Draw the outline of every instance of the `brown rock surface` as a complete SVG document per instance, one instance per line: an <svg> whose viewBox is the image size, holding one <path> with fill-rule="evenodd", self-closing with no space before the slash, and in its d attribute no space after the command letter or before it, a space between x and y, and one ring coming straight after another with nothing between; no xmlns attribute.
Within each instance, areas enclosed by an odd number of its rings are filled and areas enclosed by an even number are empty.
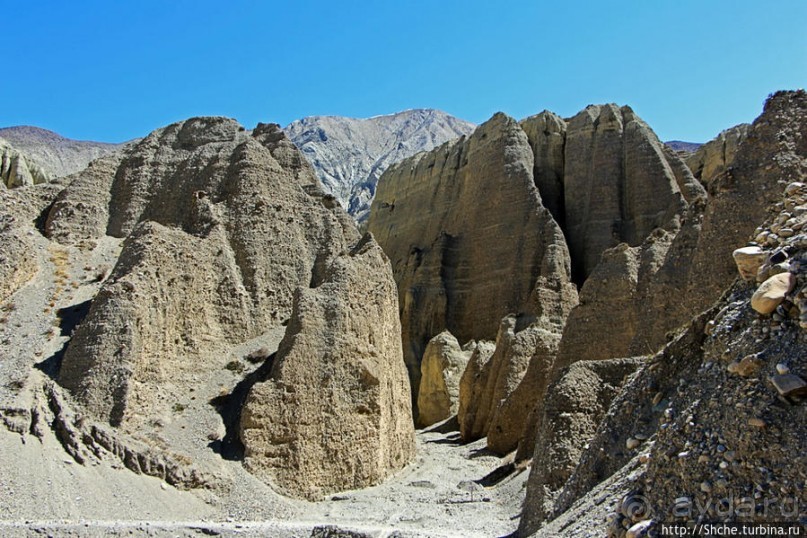
<svg viewBox="0 0 807 538"><path fill-rule="evenodd" d="M326 271L319 286L310 289L302 288L296 294L293 314L268 380L253 386L242 413L239 433L245 446L245 465L258 476L270 479L287 493L314 499L333 492L376 484L392 472L404 466L414 455L414 435L409 386L401 351L396 289L389 272L389 261L370 235L347 255L337 257Z"/></svg>
<svg viewBox="0 0 807 538"><path fill-rule="evenodd" d="M522 381L534 357L536 362L554 359L553 347L556 343L556 335L536 326L523 327L525 320L511 315L502 319L493 354L478 370L469 366L463 376L462 385L469 386L474 385L474 389L460 392L460 413L458 417L462 438L466 441L471 441L488 435L493 425L497 428L498 442L497 451L505 453L515 448L532 405L522 403L520 412L508 413L507 401ZM537 397L543 392L539 390Z"/></svg>
<svg viewBox="0 0 807 538"><path fill-rule="evenodd" d="M564 203L564 188L565 144L567 123L561 118L548 110L520 121L520 125L527 135L534 157L534 176L543 204L549 209L556 221L563 227L565 222Z"/></svg>
<svg viewBox="0 0 807 538"><path fill-rule="evenodd" d="M436 423L448 418L457 413L459 402L459 390L460 380L472 353L472 348L463 350L455 338L447 331L443 331L429 341L423 356L421 367L421 383L418 395L418 407L419 411L418 422L422 428Z"/></svg>
<svg viewBox="0 0 807 538"><path fill-rule="evenodd" d="M611 506L616 524L627 523L618 507L630 497L639 495L656 520L673 521L673 508L680 514L692 507L687 519L700 516L697 507L722 498L747 499L770 494L773 502L762 512L754 506L728 514L729 521L787 521L791 517L794 500L801 508L804 459L803 395L785 402L774 380L786 376L804 377L805 344L802 320L807 303L804 295L807 241L797 235L774 238L764 246L787 259L789 278L795 277L793 304L776 317L761 318L751 305L752 286L737 279L731 255L734 244L709 250L706 245L717 246L718 218L724 218L727 233L750 237L738 231L754 225L751 215L772 208L768 222L753 234L770 237L775 227L796 214L801 194L793 192L780 199L772 193L807 175L804 165L807 152L807 92L779 92L767 101L763 115L755 121L736 158L734 167L709 187L713 196L690 259L708 258L719 273L725 267L735 281L715 305L696 317L619 392L549 514L557 519L537 535L548 536L562 527L566 532L605 531L606 524L572 523L567 514L579 514L603 504ZM698 270L706 265L690 264L690 276L700 273L703 289L710 289L717 278ZM540 496L528 495L525 511L537 510ZM627 492L625 478L630 482L629 496L615 495L607 504L608 492ZM684 305L692 304L685 293L675 298ZM760 485L777 484L770 490Z"/></svg>
<svg viewBox="0 0 807 538"><path fill-rule="evenodd" d="M415 392L419 386L421 356L429 339L446 328L461 341L494 337L502 317L509 313L524 313L541 316L560 327L576 294L570 284L568 255L560 228L542 203L533 178L534 159L526 134L514 120L502 114L497 114L471 135L427 153L419 154L388 169L380 181L368 225L391 260L399 293L405 357Z"/></svg>

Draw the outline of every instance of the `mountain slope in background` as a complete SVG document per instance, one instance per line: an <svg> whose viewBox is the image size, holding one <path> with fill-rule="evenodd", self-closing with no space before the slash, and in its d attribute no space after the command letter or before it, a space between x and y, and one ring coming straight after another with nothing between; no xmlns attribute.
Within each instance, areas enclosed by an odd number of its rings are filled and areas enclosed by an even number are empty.
<svg viewBox="0 0 807 538"><path fill-rule="evenodd" d="M63 177L82 170L93 160L116 151L124 145L89 141L79 141L66 138L54 132L34 126L15 126L0 129L0 138L4 138L23 153L52 177Z"/></svg>
<svg viewBox="0 0 807 538"><path fill-rule="evenodd" d="M449 140L468 134L474 130L475 125L438 110L428 109L416 109L364 119L358 119L335 116L313 116L294 121L284 129L312 164L325 189L336 197L352 216L359 221L366 220L378 179L388 166L414 154L434 148Z"/></svg>

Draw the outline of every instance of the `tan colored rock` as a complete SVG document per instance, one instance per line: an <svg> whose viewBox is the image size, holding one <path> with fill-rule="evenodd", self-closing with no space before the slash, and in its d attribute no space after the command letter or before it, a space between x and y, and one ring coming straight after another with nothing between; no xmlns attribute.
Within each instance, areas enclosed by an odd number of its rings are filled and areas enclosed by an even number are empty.
<svg viewBox="0 0 807 538"><path fill-rule="evenodd" d="M789 292L793 290L796 282L796 276L788 272L778 274L771 277L761 284L754 293L751 299L751 305L754 310L761 314L770 314L779 306Z"/></svg>
<svg viewBox="0 0 807 538"><path fill-rule="evenodd" d="M709 185L719 176L725 173L732 165L740 145L747 136L751 126L747 124L740 124L723 131L714 139L701 146L690 156L686 159L686 163L692 171L695 177L705 185Z"/></svg>
<svg viewBox="0 0 807 538"><path fill-rule="evenodd" d="M369 228L391 259L399 293L405 358L414 390L418 390L420 382L420 361L427 342L438 332L447 329L461 341L494 338L501 318L510 313L538 316L557 327L562 327L571 304L576 303L576 292L570 281L570 263L562 231L542 202L533 177L534 158L527 136L516 121L502 114L496 114L471 135L427 153L421 153L389 168L379 182L369 221Z"/></svg>
<svg viewBox="0 0 807 538"><path fill-rule="evenodd" d="M419 411L418 422L419 426L424 427L434 424L450 417L457 413L459 402L459 390L460 380L472 353L471 349L466 351L462 349L456 339L448 331L444 331L430 340L426 348L421 365L421 383L418 395L418 407Z"/></svg>
<svg viewBox="0 0 807 538"><path fill-rule="evenodd" d="M337 257L327 269L320 284L313 288L300 288L295 297L294 309L288 329L278 351L268 380L257 384L250 391L241 416L240 435L245 447L245 464L250 471L275 484L286 493L315 500L329 493L373 485L404 466L415 455L414 433L408 380L402 357L396 291L388 260L369 234L347 255Z"/></svg>
<svg viewBox="0 0 807 538"><path fill-rule="evenodd" d="M533 445L537 415L542 410L547 388L560 341L560 333L545 330L538 324L534 324L516 335L515 341L506 343L504 360L499 376L505 382L494 392L489 423L487 427L487 448L493 452L502 455L509 453L522 445ZM528 359L526 372L512 389L515 380L513 374L519 370L524 358Z"/></svg>
<svg viewBox="0 0 807 538"><path fill-rule="evenodd" d="M488 366L496 348L495 342L485 341L479 341L473 351L460 381L460 388L458 410L458 418L461 428L464 421L467 431L474 424L479 407L479 403L483 391L490 376L490 366Z"/></svg>
<svg viewBox="0 0 807 538"><path fill-rule="evenodd" d="M154 416L170 415L175 405L183 406L191 391L209 373L224 368L229 347L255 337L289 319L296 287L317 285L330 261L360 236L343 210L329 207L309 166L276 125L259 125L250 135L235 122L223 118L195 118L155 131L127 152L118 168L101 163L76 179L54 205L47 227L60 241L95 235L103 228L117 234L127 234L117 265L92 304L89 314L77 329L64 356L59 379L91 414L129 430L148 428ZM107 184L113 195L100 195L81 204L82 195ZM103 171L114 172L114 178L103 177ZM109 200L109 213L104 213L105 198Z"/></svg>
<svg viewBox="0 0 807 538"><path fill-rule="evenodd" d="M661 143L651 129L629 108L609 104L590 106L569 120L566 132L564 178L565 230L571 254L575 279L581 283L599 262L602 252L622 242L638 247L655 228L664 227L695 198L703 194L703 190L677 155Z"/></svg>
<svg viewBox="0 0 807 538"><path fill-rule="evenodd" d="M87 168L66 178L70 183L58 196L47 216L45 231L48 237L63 244L73 244L81 240L96 239L105 236L109 217L109 209L111 198L111 186L123 156L121 152L91 162Z"/></svg>
<svg viewBox="0 0 807 538"><path fill-rule="evenodd" d="M494 351L490 359L481 364L475 364L474 357L462 378L458 419L462 437L466 442L487 436L489 449L499 454L505 454L515 449L528 428L528 421L537 404L542 401L548 377L555 356L560 335L542 328L537 324L523 327L524 320L511 315L502 320Z"/></svg>
<svg viewBox="0 0 807 538"><path fill-rule="evenodd" d="M767 253L757 246L749 246L736 249L732 255L741 277L747 281L754 281L760 268L765 262L767 258Z"/></svg>
<svg viewBox="0 0 807 538"><path fill-rule="evenodd" d="M520 125L527 135L534 157L534 177L543 203L550 211L555 219L562 227L565 219L564 204L564 164L565 156L564 151L567 125L565 121L552 112L545 111L520 121Z"/></svg>

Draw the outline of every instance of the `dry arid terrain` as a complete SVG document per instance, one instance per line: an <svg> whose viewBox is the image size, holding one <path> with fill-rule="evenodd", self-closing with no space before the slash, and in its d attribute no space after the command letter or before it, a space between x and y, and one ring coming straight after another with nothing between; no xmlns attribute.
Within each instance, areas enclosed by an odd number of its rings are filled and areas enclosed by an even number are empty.
<svg viewBox="0 0 807 538"><path fill-rule="evenodd" d="M228 117L199 117L173 123L123 146L78 146L34 129L0 130L25 137L3 142L0 190L0 536L232 536L331 537L660 536L663 524L696 525L708 522L807 524L807 93L801 90L773 93L755 122L729 128L707 143L665 145L629 105L591 105L568 119L547 110L519 121L499 112L477 127L435 111L418 110L361 121L326 116L248 129ZM47 155L75 168L50 170Z"/></svg>

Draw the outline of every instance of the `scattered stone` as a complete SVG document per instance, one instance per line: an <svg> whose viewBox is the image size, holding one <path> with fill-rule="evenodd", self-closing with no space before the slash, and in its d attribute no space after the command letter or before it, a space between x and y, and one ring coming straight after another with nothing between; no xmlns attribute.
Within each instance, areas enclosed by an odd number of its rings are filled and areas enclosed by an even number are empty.
<svg viewBox="0 0 807 538"><path fill-rule="evenodd" d="M767 423L763 420L755 417L753 417L748 420L748 424L751 426L758 428L765 428Z"/></svg>
<svg viewBox="0 0 807 538"><path fill-rule="evenodd" d="M750 246L737 249L733 253L733 257L742 278L747 281L753 281L756 277L759 268L765 263L767 255L764 250L757 246Z"/></svg>
<svg viewBox="0 0 807 538"><path fill-rule="evenodd" d="M631 437L626 440L626 448L630 450L632 450L638 447L641 443L638 439Z"/></svg>
<svg viewBox="0 0 807 538"><path fill-rule="evenodd" d="M648 532L653 524L653 520L645 520L631 526L627 531L625 538L642 538L648 536Z"/></svg>
<svg viewBox="0 0 807 538"><path fill-rule="evenodd" d="M752 308L761 314L770 314L781 304L785 297L794 288L796 281L796 276L790 273L780 273L769 278L761 285L753 295L751 299L751 304Z"/></svg>
<svg viewBox="0 0 807 538"><path fill-rule="evenodd" d="M789 374L778 374L771 377L770 380L780 395L784 397L803 396L807 395L807 382L797 375L788 373Z"/></svg>

